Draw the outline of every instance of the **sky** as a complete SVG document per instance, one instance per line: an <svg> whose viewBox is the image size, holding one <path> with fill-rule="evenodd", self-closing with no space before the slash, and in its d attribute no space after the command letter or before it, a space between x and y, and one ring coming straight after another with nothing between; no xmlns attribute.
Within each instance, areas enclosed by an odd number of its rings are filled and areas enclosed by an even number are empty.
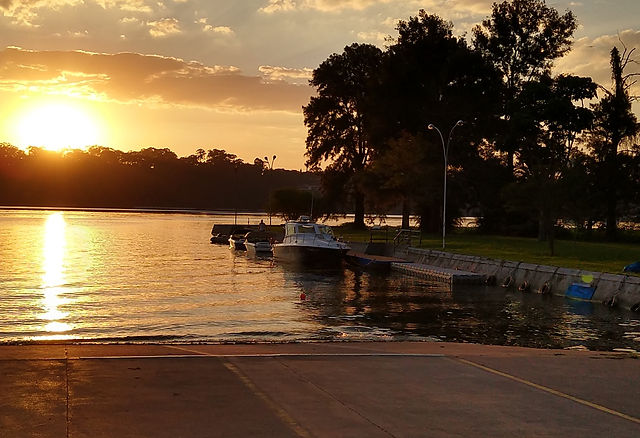
<svg viewBox="0 0 640 438"><path fill-rule="evenodd" d="M384 49L386 37L395 35L396 22L416 15L421 8L453 22L455 33L463 36L490 14L491 0L45 0L0 0L0 140L23 148L31 145L51 148L80 147L97 144L127 151L146 147L169 148L181 156L193 154L196 149L223 149L246 161L276 155L275 168L304 169L306 131L301 110L315 91L307 84L313 69L328 57L354 42L375 44ZM575 2L546 1L560 11L573 10L579 23L572 52L557 62L556 71L589 76L603 85L610 85L609 51L622 40L628 48L640 47L640 3L636 0L586 0Z"/></svg>

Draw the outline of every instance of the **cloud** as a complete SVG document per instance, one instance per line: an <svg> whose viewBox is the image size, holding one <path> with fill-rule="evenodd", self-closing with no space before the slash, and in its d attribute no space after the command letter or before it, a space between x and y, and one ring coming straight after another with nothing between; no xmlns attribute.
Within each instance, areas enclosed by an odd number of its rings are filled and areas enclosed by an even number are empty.
<svg viewBox="0 0 640 438"><path fill-rule="evenodd" d="M297 10L303 10L308 9L326 12L337 11L348 9L355 10L362 10L379 3L388 3L393 0L269 0L267 5L261 8L260 11L269 14Z"/></svg>
<svg viewBox="0 0 640 438"><path fill-rule="evenodd" d="M38 17L38 12L42 9L47 9L58 10L66 6L75 6L83 4L83 0L0 0L0 7L3 11L3 15L12 19L13 24L29 27L38 27L36 21Z"/></svg>
<svg viewBox="0 0 640 438"><path fill-rule="evenodd" d="M230 27L226 26L213 26L208 23L208 18L202 18L195 21L195 23L201 25L202 30L205 32L222 36L232 36L236 34Z"/></svg>
<svg viewBox="0 0 640 438"><path fill-rule="evenodd" d="M394 9L402 8L414 12L423 9L430 11L434 10L464 12L464 13L483 14L490 12L493 1L489 0L404 0L400 6L393 0L268 0L268 3L258 11L269 14L298 10L313 10L325 12L333 12L345 10L353 10L360 11L375 6L388 4L392 5Z"/></svg>
<svg viewBox="0 0 640 438"><path fill-rule="evenodd" d="M269 82L285 80L294 83L302 83L306 84L312 77L313 70L309 68L298 69L282 67L266 66L260 66L259 70Z"/></svg>
<svg viewBox="0 0 640 438"><path fill-rule="evenodd" d="M204 65L198 62L188 62L178 58L132 53L109 54L78 51L34 51L10 47L0 52L0 90L19 93L60 94L105 101L175 105L242 110L273 110L299 113L302 106L306 104L314 91L308 86L288 83L283 80L268 82L257 76L243 75L237 68L230 66ZM297 75L301 77L304 71L274 67L265 67L264 73L266 77L282 79Z"/></svg>
<svg viewBox="0 0 640 438"><path fill-rule="evenodd" d="M380 44L385 43L390 36L389 33L387 33L376 31L372 31L368 32L358 32L357 37L360 41L369 42L376 44Z"/></svg>
<svg viewBox="0 0 640 438"><path fill-rule="evenodd" d="M616 35L604 35L594 38L585 37L575 41L572 51L556 63L555 73L569 73L582 76L587 76L591 77L599 84L610 89L611 83L610 52L615 45L622 52L625 46L630 49L634 47L640 47L640 30L625 30ZM640 71L638 64L630 64L627 68L627 73ZM634 58L639 59L640 55Z"/></svg>
<svg viewBox="0 0 640 438"><path fill-rule="evenodd" d="M90 3L94 3L100 6L104 9L116 9L122 11L149 13L153 11L152 6L158 7L160 3L144 0L0 0L0 7L3 11L4 16L12 18L13 24L29 27L39 27L38 21L41 17L42 10L59 11L65 7L76 7Z"/></svg>
<svg viewBox="0 0 640 438"><path fill-rule="evenodd" d="M160 37L166 37L168 36L182 33L179 21L174 18L166 18L155 21L151 21L147 22L147 26L149 29L149 34L153 37L157 38Z"/></svg>
<svg viewBox="0 0 640 438"><path fill-rule="evenodd" d="M105 9L116 9L124 11L133 12L149 13L153 11L153 7L161 7L162 3L160 2L154 2L142 0L95 0L96 3Z"/></svg>

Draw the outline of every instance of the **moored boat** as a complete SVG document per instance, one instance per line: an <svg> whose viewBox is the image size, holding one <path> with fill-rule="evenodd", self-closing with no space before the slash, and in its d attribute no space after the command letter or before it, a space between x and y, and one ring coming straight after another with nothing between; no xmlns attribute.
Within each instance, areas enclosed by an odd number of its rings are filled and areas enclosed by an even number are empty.
<svg viewBox="0 0 640 438"><path fill-rule="evenodd" d="M338 241L333 234L332 230L329 226L313 222L307 217L303 216L296 221L290 221L285 224L285 235L282 242L273 245L273 253L275 258L281 261L300 264L312 265L339 264L350 247L343 242Z"/></svg>
<svg viewBox="0 0 640 438"><path fill-rule="evenodd" d="M245 239L245 235L251 230L243 229L236 229L233 233L228 239L229 243L231 249L235 250L244 251L246 250Z"/></svg>
<svg viewBox="0 0 640 438"><path fill-rule="evenodd" d="M272 247L271 242L272 238L270 234L264 231L251 231L245 235L245 245L248 255L252 256L261 255L270 255L272 252Z"/></svg>

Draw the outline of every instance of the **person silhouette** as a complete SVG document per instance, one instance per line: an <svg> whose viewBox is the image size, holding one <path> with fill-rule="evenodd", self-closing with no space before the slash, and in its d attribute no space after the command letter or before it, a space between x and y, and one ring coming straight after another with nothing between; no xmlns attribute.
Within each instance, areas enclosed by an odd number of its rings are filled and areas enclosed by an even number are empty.
<svg viewBox="0 0 640 438"><path fill-rule="evenodd" d="M262 231L266 231L266 225L262 219L259 224L259 231L264 232Z"/></svg>

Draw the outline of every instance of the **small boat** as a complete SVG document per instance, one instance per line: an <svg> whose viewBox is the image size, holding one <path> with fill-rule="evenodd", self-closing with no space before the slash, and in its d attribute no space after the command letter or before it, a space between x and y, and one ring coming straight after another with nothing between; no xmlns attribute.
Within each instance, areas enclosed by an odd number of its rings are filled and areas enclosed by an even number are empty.
<svg viewBox="0 0 640 438"><path fill-rule="evenodd" d="M250 231L245 236L245 244L248 255L252 256L267 255L272 254L272 246L271 244L272 236L268 233L264 231Z"/></svg>
<svg viewBox="0 0 640 438"><path fill-rule="evenodd" d="M303 216L297 220L285 223L285 234L282 242L273 245L273 253L275 258L281 261L300 264L313 265L340 264L350 247L343 242L338 241L333 234L331 227L311 221L309 217Z"/></svg>
<svg viewBox="0 0 640 438"><path fill-rule="evenodd" d="M231 249L241 251L246 251L245 239L245 235L249 233L252 230L244 229L236 229L231 235L228 240Z"/></svg>

